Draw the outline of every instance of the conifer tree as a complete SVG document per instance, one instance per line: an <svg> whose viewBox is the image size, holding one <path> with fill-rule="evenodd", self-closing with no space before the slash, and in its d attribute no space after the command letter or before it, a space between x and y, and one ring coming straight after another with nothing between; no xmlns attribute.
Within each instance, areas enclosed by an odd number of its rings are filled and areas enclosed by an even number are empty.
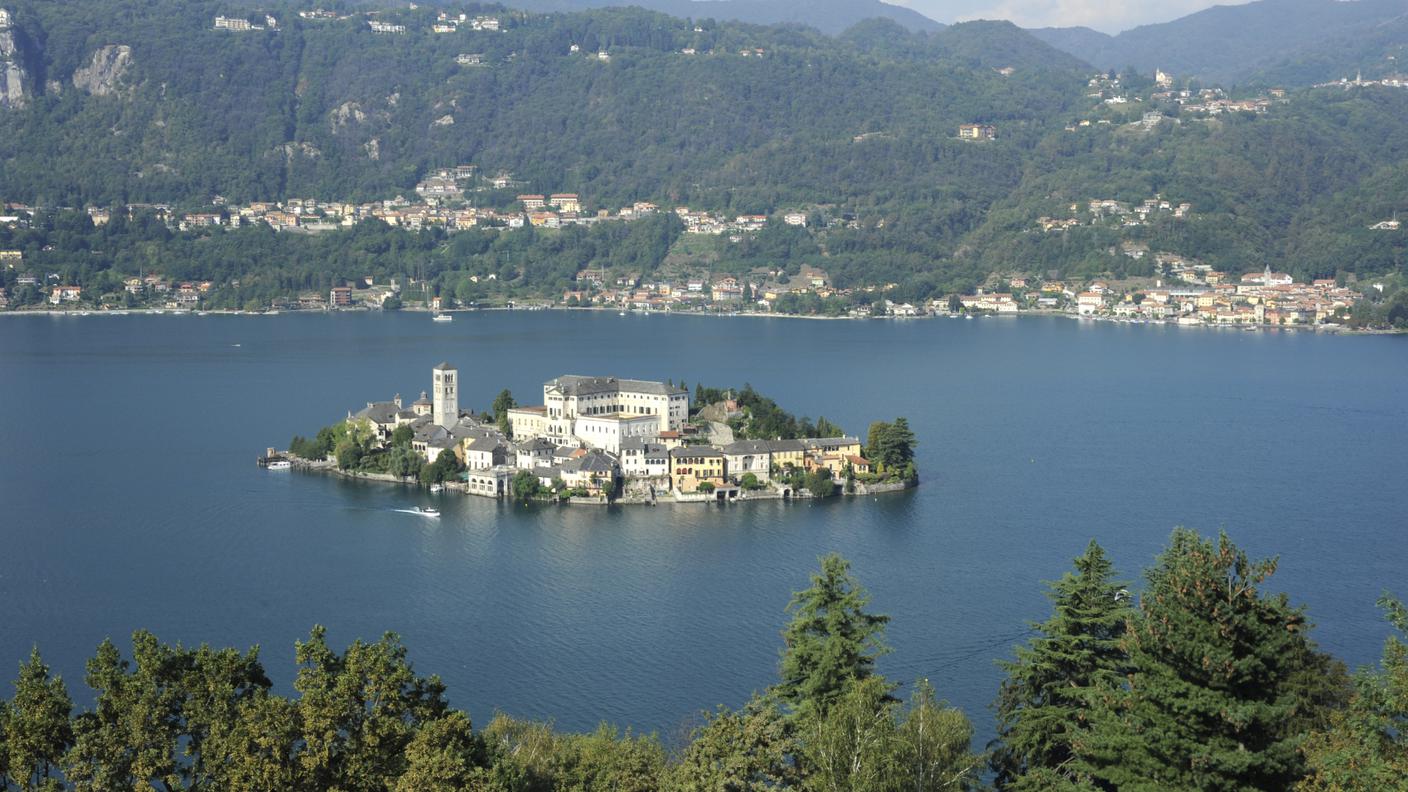
<svg viewBox="0 0 1408 792"><path fill-rule="evenodd" d="M1223 534L1213 543L1187 529L1177 529L1169 547L1146 574L1147 587L1124 640L1130 667L1127 684L1103 694L1090 745L1097 780L1118 789L1201 790L1280 790L1288 788L1304 773L1295 721L1312 715L1318 695L1305 686L1302 671L1318 662L1303 609L1291 606L1284 594L1265 594L1260 588L1276 569L1275 560L1254 563Z"/></svg>
<svg viewBox="0 0 1408 792"><path fill-rule="evenodd" d="M797 714L824 714L850 684L873 676L875 659L889 650L881 639L888 616L866 613L870 597L851 575L849 563L838 554L833 553L823 558L820 573L812 576L810 587L794 594L786 609L794 615L783 634L785 647L780 667L781 681L772 691Z"/></svg>
<svg viewBox="0 0 1408 792"><path fill-rule="evenodd" d="M58 786L54 774L64 753L72 743L70 717L72 703L62 679L52 676L35 648L28 662L21 664L14 697L7 707L4 726L6 756L5 763L10 778L23 790L39 790Z"/></svg>
<svg viewBox="0 0 1408 792"><path fill-rule="evenodd" d="M1038 635L1017 652L1017 661L1000 663L1007 673L997 700L998 740L991 764L1000 787L1013 789L1046 789L1079 779L1086 769L1076 745L1089 730L1092 692L1118 684L1126 656L1120 644L1130 612L1123 583L1113 581L1113 566L1100 546L1092 539L1084 554L1074 560L1075 569L1050 585L1047 595L1053 602L1053 615L1045 622L1034 626Z"/></svg>

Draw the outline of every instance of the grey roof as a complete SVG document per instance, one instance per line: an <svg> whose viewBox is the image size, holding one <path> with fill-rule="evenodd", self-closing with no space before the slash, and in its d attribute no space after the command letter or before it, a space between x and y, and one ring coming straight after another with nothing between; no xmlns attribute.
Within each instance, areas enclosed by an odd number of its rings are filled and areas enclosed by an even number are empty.
<svg viewBox="0 0 1408 792"><path fill-rule="evenodd" d="M825 446L833 446L854 444L859 442L857 438L842 436L844 437L816 438L807 438L800 441L808 448L817 448Z"/></svg>
<svg viewBox="0 0 1408 792"><path fill-rule="evenodd" d="M791 439L778 439L780 440L765 441L772 452L793 452L806 450L802 441Z"/></svg>
<svg viewBox="0 0 1408 792"><path fill-rule="evenodd" d="M724 446L722 450L725 454L733 455L770 453L772 450L768 441L758 440L742 440Z"/></svg>
<svg viewBox="0 0 1408 792"><path fill-rule="evenodd" d="M555 385L567 395L580 396L602 393L617 393L623 390L659 395L687 394L684 389L661 382L629 379L621 379L614 377L591 377L576 375L564 375L545 383L551 386Z"/></svg>
<svg viewBox="0 0 1408 792"><path fill-rule="evenodd" d="M355 419L367 419L378 424L388 424L396 422L396 417L401 408L394 402L373 402L353 415Z"/></svg>
<svg viewBox="0 0 1408 792"><path fill-rule="evenodd" d="M551 452L557 447L544 437L537 437L532 439L519 442L514 447L516 451L523 452L547 451Z"/></svg>
<svg viewBox="0 0 1408 792"><path fill-rule="evenodd" d="M615 461L605 454L596 452L590 452L585 455L569 461L562 465L562 470L589 473L603 473L614 472L617 467Z"/></svg>
<svg viewBox="0 0 1408 792"><path fill-rule="evenodd" d="M679 446L671 449L669 453L671 457L692 456L704 456L711 457L724 455L719 449L711 446L697 445L699 446Z"/></svg>
<svg viewBox="0 0 1408 792"><path fill-rule="evenodd" d="M433 370L448 371L453 371L458 370L453 366L452 366L447 362L443 362L433 367Z"/></svg>
<svg viewBox="0 0 1408 792"><path fill-rule="evenodd" d="M628 449L646 451L649 445L645 439L639 436L632 436L621 440L620 447L623 452Z"/></svg>
<svg viewBox="0 0 1408 792"><path fill-rule="evenodd" d="M571 458L579 449L574 446L554 446L553 455L556 458Z"/></svg>

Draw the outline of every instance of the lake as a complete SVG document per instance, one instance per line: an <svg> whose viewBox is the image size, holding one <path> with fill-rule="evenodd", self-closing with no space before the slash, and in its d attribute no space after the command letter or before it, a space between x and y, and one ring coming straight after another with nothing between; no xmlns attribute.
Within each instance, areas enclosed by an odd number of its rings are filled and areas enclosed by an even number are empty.
<svg viewBox="0 0 1408 792"><path fill-rule="evenodd" d="M290 692L294 642L322 623L334 645L399 632L419 672L440 674L454 703L483 725L495 710L585 730L604 720L674 737L701 709L740 703L775 680L786 603L828 551L842 552L891 624L881 672L904 682L926 676L990 738L1000 659L1048 612L1042 582L1060 576L1093 536L1106 546L1125 578L1136 579L1179 524L1229 535L1254 556L1280 555L1274 585L1308 608L1318 642L1354 666L1375 660L1388 629L1373 603L1385 588L1407 596L1408 338L1205 330L1047 318L849 322L540 311L465 314L438 324L422 313L243 316L3 317L0 334L0 690L35 643L84 703L83 664L101 640L146 627L168 642L262 647L263 661L282 692ZM643 507L519 507L490 500L257 469L255 457L373 401L429 390L431 366L445 359L461 369L460 405L483 411L505 386L523 403L539 403L542 382L563 372L752 386L798 414L822 415L862 438L869 421L907 416L919 437L920 489L873 499ZM433 502L444 511L438 522L397 511Z"/></svg>

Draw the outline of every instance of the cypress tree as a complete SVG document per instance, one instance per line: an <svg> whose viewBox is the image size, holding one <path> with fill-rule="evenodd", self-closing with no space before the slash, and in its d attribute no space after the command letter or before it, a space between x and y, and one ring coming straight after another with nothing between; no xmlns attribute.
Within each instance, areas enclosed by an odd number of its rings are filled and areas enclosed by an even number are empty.
<svg viewBox="0 0 1408 792"><path fill-rule="evenodd" d="M56 788L58 783L53 777L63 755L72 743L71 719L72 703L62 678L52 676L35 648L28 662L22 664L15 684L15 696L8 706L4 724L6 756L5 764L10 778L22 791Z"/></svg>
<svg viewBox="0 0 1408 792"><path fill-rule="evenodd" d="M1033 627L1038 633L1026 647L1018 648L1016 661L1000 663L1007 673L997 700L998 737L991 763L1000 787L1014 789L1047 789L1081 777L1087 768L1076 745L1089 733L1092 691L1117 685L1126 659L1121 643L1130 613L1123 584L1113 580L1114 568L1101 547L1092 539L1084 554L1074 560L1075 569L1050 585L1047 595L1053 602L1052 618Z"/></svg>
<svg viewBox="0 0 1408 792"><path fill-rule="evenodd" d="M1284 790L1304 772L1295 723L1312 716L1318 694L1305 685L1304 669L1324 665L1307 635L1309 627L1302 609L1290 605L1284 594L1265 594L1260 588L1277 568L1274 560L1253 562L1223 534L1214 544L1183 528L1175 531L1169 548L1146 574L1147 587L1124 640L1130 667L1127 684L1104 693L1090 744L1098 780L1118 789L1237 790Z"/></svg>
<svg viewBox="0 0 1408 792"><path fill-rule="evenodd" d="M795 713L824 714L850 684L873 676L875 659L888 651L882 640L883 630L890 617L866 613L870 597L850 574L849 563L838 554L833 553L823 558L820 573L812 576L810 588L794 594L787 608L794 616L783 634L785 647L781 663L781 682L772 690L778 698L790 705Z"/></svg>

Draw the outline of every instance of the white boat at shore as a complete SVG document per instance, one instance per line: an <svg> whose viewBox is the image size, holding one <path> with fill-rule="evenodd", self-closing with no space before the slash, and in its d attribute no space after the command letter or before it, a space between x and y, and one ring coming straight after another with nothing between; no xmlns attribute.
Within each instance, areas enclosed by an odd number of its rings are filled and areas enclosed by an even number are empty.
<svg viewBox="0 0 1408 792"><path fill-rule="evenodd" d="M442 313L438 313L432 317L432 321L437 322L448 322L453 321L453 316L446 314Z"/></svg>
<svg viewBox="0 0 1408 792"><path fill-rule="evenodd" d="M432 493L437 493L442 492L444 488L442 484L437 483L430 485L429 490Z"/></svg>
<svg viewBox="0 0 1408 792"><path fill-rule="evenodd" d="M268 463L267 469L273 471L283 471L290 470L292 466L291 462L287 460L276 460Z"/></svg>

